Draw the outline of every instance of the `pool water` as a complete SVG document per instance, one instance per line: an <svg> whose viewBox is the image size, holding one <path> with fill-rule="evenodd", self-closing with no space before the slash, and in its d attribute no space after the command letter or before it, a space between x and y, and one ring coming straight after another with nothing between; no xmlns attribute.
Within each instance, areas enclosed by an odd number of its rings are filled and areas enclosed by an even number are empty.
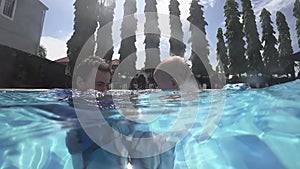
<svg viewBox="0 0 300 169"><path fill-rule="evenodd" d="M100 102L98 106L103 110L104 118L113 121L129 121L135 124L135 131L150 131L159 135L165 133L169 134L168 139L175 143L174 161L165 161L165 163L174 163L174 168L179 169L287 169L300 169L300 106L299 102L300 96L300 80L291 82L262 89L253 89L242 91L209 90L191 95L172 91L165 92L159 91L110 91L113 97L113 103ZM79 126L79 122L71 100L72 94L70 90L55 89L46 91L0 91L0 168L19 169L72 169L74 163L66 145L66 138L69 131ZM89 94L84 93L82 99L89 100Z"/></svg>

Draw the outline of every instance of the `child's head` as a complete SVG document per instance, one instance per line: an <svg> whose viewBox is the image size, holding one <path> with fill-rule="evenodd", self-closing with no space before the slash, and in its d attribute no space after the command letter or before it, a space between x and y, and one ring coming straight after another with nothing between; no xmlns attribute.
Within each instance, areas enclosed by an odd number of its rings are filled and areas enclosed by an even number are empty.
<svg viewBox="0 0 300 169"><path fill-rule="evenodd" d="M184 59L184 58L177 56L173 56L166 59L159 64L155 69L153 77L159 88L163 89L164 90L172 90L179 89L179 85L180 86L185 83L186 80L192 75L190 70L187 64Z"/></svg>

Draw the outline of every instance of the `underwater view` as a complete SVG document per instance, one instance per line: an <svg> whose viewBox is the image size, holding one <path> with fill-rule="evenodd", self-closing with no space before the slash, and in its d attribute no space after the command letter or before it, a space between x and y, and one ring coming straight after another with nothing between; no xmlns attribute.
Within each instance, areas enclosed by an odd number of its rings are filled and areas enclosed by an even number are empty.
<svg viewBox="0 0 300 169"><path fill-rule="evenodd" d="M300 0L142 0L0 0L0 169L300 169L300 4Z"/></svg>
<svg viewBox="0 0 300 169"><path fill-rule="evenodd" d="M174 143L163 151L172 156L156 154L153 156L159 156L160 160L157 168L194 169L202 168L207 169L264 169L268 168L277 169L295 169L300 168L300 163L298 159L300 155L300 106L299 102L300 90L300 80L261 89L251 89L243 91L231 90L205 90L192 95L171 91L150 90L138 91L108 91L112 98L109 102L100 100L97 105L99 110L91 113L94 109L90 109L86 116L95 117L101 112L102 117L113 127L117 126L119 131L125 131L125 135L133 138L146 137L136 133L150 132L159 135L164 135L166 139ZM1 132L0 139L0 169L15 169L19 168L34 169L71 169L80 164L68 146L68 133L75 129L80 130L84 123L78 121L79 114L73 101L78 95L88 106L90 97L87 93L77 94L73 91L64 89L55 89L42 91L18 91L8 90L0 92L0 128ZM123 163L133 163L126 168L146 168L145 165L154 166L155 160L133 164L138 160L133 152L128 150L132 159ZM112 154L108 154L109 157L105 157L105 153L97 156L97 152L89 157L90 162L97 161L102 164L95 168L110 168L104 158L111 159ZM91 125L103 123L95 118ZM98 136L108 137L103 132L99 130ZM115 140L109 138L104 147ZM88 134L89 143L94 139ZM93 168L97 163L86 167ZM138 149L139 143L133 149ZM115 123L120 120L123 123Z"/></svg>

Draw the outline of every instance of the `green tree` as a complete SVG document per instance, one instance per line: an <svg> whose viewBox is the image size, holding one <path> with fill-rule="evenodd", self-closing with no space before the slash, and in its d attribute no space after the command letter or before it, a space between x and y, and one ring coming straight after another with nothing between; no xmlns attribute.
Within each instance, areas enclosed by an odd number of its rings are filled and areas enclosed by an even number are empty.
<svg viewBox="0 0 300 169"><path fill-rule="evenodd" d="M276 17L276 21L277 27L279 34L278 38L279 46L278 48L279 52L279 60L280 64L283 69L283 73L288 75L289 73L293 79L295 77L294 62L290 60L287 59L287 57L290 57L293 53L293 51L291 43L292 43L290 33L290 29L287 23L286 18L282 12L278 11L277 10Z"/></svg>
<svg viewBox="0 0 300 169"><path fill-rule="evenodd" d="M207 24L204 17L203 6L201 5L199 0L192 0L190 8L190 15L187 19L190 23L190 27L189 29L191 33L191 38L190 36L189 42L191 42L191 46L192 50L190 59L192 63L192 72L193 72L195 76L208 76L212 71L212 67L210 63L208 58L209 54L209 46L208 42L206 38L206 32L205 27Z"/></svg>
<svg viewBox="0 0 300 169"><path fill-rule="evenodd" d="M89 38L94 35L95 31L97 27L97 22L99 10L99 4L97 0L76 0L74 4L75 11L74 14L75 16L73 29L74 31L70 39L68 40L67 45L68 50L67 51L67 55L69 59L70 60L66 70L67 75L68 74L73 74L73 70L77 59L79 54L80 53L82 48Z"/></svg>
<svg viewBox="0 0 300 169"><path fill-rule="evenodd" d="M37 56L38 56L42 58L46 58L47 54L47 52L46 48L42 45L40 45L38 51Z"/></svg>
<svg viewBox="0 0 300 169"><path fill-rule="evenodd" d="M158 26L158 22L157 7L156 8L157 3L156 0L145 0L145 2L146 2L144 11L146 16L145 17L145 23L144 27L145 35L145 39L144 41L146 53L145 68L148 69L152 69L156 67L160 62L160 52L159 48L160 44L160 30Z"/></svg>
<svg viewBox="0 0 300 169"><path fill-rule="evenodd" d="M295 0L293 11L293 15L296 19L296 29L298 40L298 45L300 48L300 2L299 0Z"/></svg>
<svg viewBox="0 0 300 169"><path fill-rule="evenodd" d="M124 3L124 17L122 22L121 31L121 37L122 39L120 48L119 52L120 56L120 60L123 64L120 65L120 68L122 68L122 72L129 74L132 74L136 72L136 62L137 58L136 53L137 49L135 45L136 40L136 36L135 33L137 29L137 20L134 16L134 15L137 11L136 4L136 0L126 0Z"/></svg>
<svg viewBox="0 0 300 169"><path fill-rule="evenodd" d="M249 0L242 0L243 21L244 26L244 30L247 41L247 46L246 53L248 57L249 70L247 71L251 74L263 73L264 71L264 65L262 59L262 57L260 51L262 48L261 42L260 42L256 24L255 17L252 7L251 1Z"/></svg>
<svg viewBox="0 0 300 169"><path fill-rule="evenodd" d="M176 0L170 0L169 8L170 18L171 36L169 40L170 46L170 55L175 55L179 56L184 57L185 49L186 45L183 42L183 37L182 24L180 18L179 2ZM175 37L177 38L174 38Z"/></svg>
<svg viewBox="0 0 300 169"><path fill-rule="evenodd" d="M113 49L112 28L112 22L114 17L115 1L111 1L109 4L110 1L104 0L100 2L99 9L99 15L98 20L99 26L97 31L97 35L96 44L97 42L96 56L101 56L103 55L103 51L101 49L105 48L109 48L109 52L108 50L104 55L103 58L111 62L113 54ZM101 29L105 26L109 27L103 30L102 31L106 31L103 33L104 32L101 33Z"/></svg>
<svg viewBox="0 0 300 169"><path fill-rule="evenodd" d="M245 41L243 40L244 36L243 30L243 26L240 22L240 13L238 10L238 3L234 0L226 0L226 2L224 8L225 18L226 16L225 22L226 30L225 35L227 39L228 52L230 63L229 69L230 69L231 74L237 75L236 74L242 75L241 74L246 72L247 70L247 61L245 55Z"/></svg>
<svg viewBox="0 0 300 169"><path fill-rule="evenodd" d="M275 74L279 74L279 58L278 60L279 55L278 51L276 47L277 43L278 43L276 38L274 34L275 34L275 32L272 25L273 23L271 19L271 13L267 10L264 8L261 12L260 16L260 20L262 29L262 40L261 40L264 45L263 48L263 58L267 73L270 75Z"/></svg>
<svg viewBox="0 0 300 169"><path fill-rule="evenodd" d="M217 45L217 58L218 64L216 68L217 72L225 73L225 76L228 77L229 75L229 68L228 70L229 63L229 59L227 54L227 50L224 39L223 34L222 28L218 28L217 37L218 40Z"/></svg>

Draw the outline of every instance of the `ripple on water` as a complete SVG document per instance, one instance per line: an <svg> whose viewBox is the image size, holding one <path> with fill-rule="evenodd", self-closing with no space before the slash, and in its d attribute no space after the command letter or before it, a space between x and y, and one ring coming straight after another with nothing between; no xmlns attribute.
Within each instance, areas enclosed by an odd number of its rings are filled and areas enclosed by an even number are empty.
<svg viewBox="0 0 300 169"><path fill-rule="evenodd" d="M177 156L176 168L180 169L191 168L224 168L235 169L253 168L257 169L264 168L285 168L292 169L300 168L300 163L298 159L300 155L300 107L299 103L300 89L300 80L295 82L274 86L268 88L243 91L207 91L199 93L199 98L191 97L172 97L166 98L165 95L172 96L172 92L146 91L109 91L113 96L113 102L119 103L120 109L112 112L104 111L110 117L120 118L121 115L115 116L122 108L130 113L138 113L144 115L145 119L155 119L151 126L153 131L164 132L173 126L175 122L179 122L175 129L179 133L171 132L175 137L182 132L188 135L176 146L176 152L181 154ZM45 92L0 92L0 99L0 130L1 134L0 139L0 168L72 168L71 157L65 145L66 131L73 127L68 128L69 123L76 123L76 117L72 108L64 98L70 98L70 91L66 92L62 90L52 90ZM225 106L220 113L221 117L220 124L213 121L211 127L217 127L209 138L205 139L200 138L205 124L205 117L220 115L212 111L221 103L225 95ZM94 91L90 91L81 98L93 100L98 93ZM191 115L197 109L198 119L191 119ZM137 129L143 131L149 129L141 125ZM181 117L176 114L179 109L184 111ZM187 131L189 124L194 122L193 128ZM75 92L75 96L81 96L80 93Z"/></svg>
<svg viewBox="0 0 300 169"><path fill-rule="evenodd" d="M300 135L300 119L299 117L294 115L295 113L295 109L293 108L281 108L277 107L275 112L270 113L266 116L262 116L256 119L256 123L258 128L265 132L273 130L277 132L282 133L293 135Z"/></svg>

